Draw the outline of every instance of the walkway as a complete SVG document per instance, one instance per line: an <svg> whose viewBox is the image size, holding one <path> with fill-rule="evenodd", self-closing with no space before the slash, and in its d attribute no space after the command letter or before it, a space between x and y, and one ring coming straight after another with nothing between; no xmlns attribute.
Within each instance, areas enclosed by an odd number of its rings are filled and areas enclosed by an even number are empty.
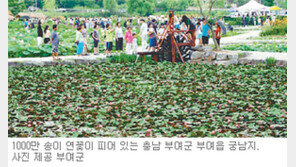
<svg viewBox="0 0 296 167"><path fill-rule="evenodd" d="M251 41L251 42L255 40L248 40L249 37L258 37L260 36L260 32L262 31L258 30L253 30L255 31L251 31L246 33L233 36L221 38L221 45L235 44L244 43L247 41ZM213 45L214 44L213 40L210 40L210 45Z"/></svg>

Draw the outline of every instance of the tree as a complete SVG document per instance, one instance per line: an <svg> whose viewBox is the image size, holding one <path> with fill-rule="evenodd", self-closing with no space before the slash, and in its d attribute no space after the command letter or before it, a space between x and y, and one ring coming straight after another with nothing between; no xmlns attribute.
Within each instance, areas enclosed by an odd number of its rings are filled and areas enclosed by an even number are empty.
<svg viewBox="0 0 296 167"><path fill-rule="evenodd" d="M60 0L60 6L58 7L67 8L72 8L78 5L79 3L79 1L75 0Z"/></svg>
<svg viewBox="0 0 296 167"><path fill-rule="evenodd" d="M8 0L8 10L10 11L15 15L21 12L26 9L25 6L24 1L20 0L22 1L14 0Z"/></svg>
<svg viewBox="0 0 296 167"><path fill-rule="evenodd" d="M44 0L44 4L43 9L48 9L46 10L53 11L56 7L56 5L55 0Z"/></svg>
<svg viewBox="0 0 296 167"><path fill-rule="evenodd" d="M214 50L220 51L221 50L220 47L217 42L215 38L215 36L212 25L208 23L209 17L212 13L212 11L214 4L218 1L216 0L197 0L197 3L199 7L200 11L200 13L207 22L212 34L212 36L215 46ZM206 9L208 9L208 14L205 14L204 9L208 8Z"/></svg>
<svg viewBox="0 0 296 167"><path fill-rule="evenodd" d="M262 3L267 6L273 6L274 4L274 0L262 0Z"/></svg>
<svg viewBox="0 0 296 167"><path fill-rule="evenodd" d="M277 0L277 3L280 8L288 9L287 8L287 0Z"/></svg>
<svg viewBox="0 0 296 167"><path fill-rule="evenodd" d="M237 6L241 6L249 2L249 0L233 0L233 2L231 2L237 4Z"/></svg>
<svg viewBox="0 0 296 167"><path fill-rule="evenodd" d="M163 0L158 3L156 3L156 8L157 8L163 11L173 10L176 11L180 11L185 10L191 5L192 1L193 0Z"/></svg>
<svg viewBox="0 0 296 167"><path fill-rule="evenodd" d="M117 5L118 5L116 0L103 0L103 5L104 9L109 10L110 14L114 14L117 10Z"/></svg>
<svg viewBox="0 0 296 167"><path fill-rule="evenodd" d="M127 8L127 12L130 14L138 14L144 16L144 15L147 16L150 14L152 14L155 9L156 4L156 0L144 0L146 1L140 0L126 0Z"/></svg>
<svg viewBox="0 0 296 167"><path fill-rule="evenodd" d="M26 6L26 8L30 7L31 6L35 6L36 8L36 4L37 2L37 7L41 9L43 8L43 2L44 4L43 0L24 0L24 2Z"/></svg>
<svg viewBox="0 0 296 167"><path fill-rule="evenodd" d="M225 8L225 6L227 2L226 1L228 0L217 0L217 1L214 5L215 8Z"/></svg>

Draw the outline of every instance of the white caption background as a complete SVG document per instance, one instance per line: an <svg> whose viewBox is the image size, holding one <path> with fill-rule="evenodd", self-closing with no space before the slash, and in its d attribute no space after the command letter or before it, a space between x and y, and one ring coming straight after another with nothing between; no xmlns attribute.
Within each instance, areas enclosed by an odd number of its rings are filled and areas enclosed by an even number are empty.
<svg viewBox="0 0 296 167"><path fill-rule="evenodd" d="M126 166L132 167L135 166L139 167L146 166L162 166L166 167L173 166L183 167L187 166L216 167L224 166L231 167L259 167L263 166L274 167L283 167L287 166L287 138L202 138L43 138L8 138L8 157L9 167L78 167L104 167L115 166L119 167ZM83 162L69 161L61 161L56 159L56 153L66 153L66 141L76 142L80 141L94 143L93 150L78 151L83 153ZM61 142L61 150L52 150L52 162L38 162L34 161L34 152L46 152L44 146L46 142ZM26 150L16 150L13 145L18 142L28 142L30 141L36 141L40 143L39 149L38 151ZM116 150L98 150L98 142L108 142L111 141L115 142L116 146ZM238 143L253 142L254 140L256 144L256 150L249 149L251 150L240 151ZM155 143L159 142L161 143L159 151L153 151L151 143L149 152L143 149L143 145L146 141ZM21 162L14 159L16 154L23 152L30 152L29 162ZM208 143L215 142L215 150L209 150L205 149L201 150L197 148L197 143L203 143L201 142ZM183 147L182 150L166 149L166 142L183 143ZM123 141L129 143L128 148L130 148L130 143L137 143L137 151L125 150L126 151L121 150L124 146L119 143ZM219 141L224 143L224 150L219 152L216 148L216 143ZM185 150L184 146L187 141L192 141L191 151ZM237 143L235 151L231 151L229 144L235 142Z"/></svg>

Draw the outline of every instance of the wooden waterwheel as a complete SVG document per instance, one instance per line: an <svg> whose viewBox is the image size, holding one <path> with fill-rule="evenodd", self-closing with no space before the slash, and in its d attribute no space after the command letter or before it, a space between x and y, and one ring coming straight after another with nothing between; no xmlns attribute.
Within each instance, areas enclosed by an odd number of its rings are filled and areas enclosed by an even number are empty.
<svg viewBox="0 0 296 167"><path fill-rule="evenodd" d="M183 16L182 21L190 28L187 30L180 30L175 27L174 12L175 11L169 11L169 20L166 26L164 31L159 38L156 48L155 52L139 52L139 53L142 57L146 55L151 55L155 62L156 61L164 61L179 62L183 62L183 63L191 59L191 54L190 50L195 46L195 31L196 31L195 27L190 20L190 19L185 16Z"/></svg>

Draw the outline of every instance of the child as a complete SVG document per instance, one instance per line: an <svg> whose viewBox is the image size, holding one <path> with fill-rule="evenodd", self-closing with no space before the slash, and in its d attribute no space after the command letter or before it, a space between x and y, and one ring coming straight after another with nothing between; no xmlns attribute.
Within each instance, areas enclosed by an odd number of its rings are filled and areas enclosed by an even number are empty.
<svg viewBox="0 0 296 167"><path fill-rule="evenodd" d="M198 40L197 41L200 47L201 45L202 47L202 26L200 22L197 23L197 29L196 27L197 31L197 38Z"/></svg>
<svg viewBox="0 0 296 167"><path fill-rule="evenodd" d="M130 25L128 28L128 32L127 30L125 34L126 46L126 54L131 55L132 53L132 46L133 38L131 30L131 29Z"/></svg>
<svg viewBox="0 0 296 167"><path fill-rule="evenodd" d="M84 45L84 41L85 41L83 36L82 34L82 30L81 26L78 26L77 29L76 35L77 49L77 55L80 56L81 56L81 55L83 52Z"/></svg>
<svg viewBox="0 0 296 167"><path fill-rule="evenodd" d="M138 48L137 43L137 38L136 33L133 33L133 45L132 43L133 49L133 54L135 54L136 56L137 52L137 46Z"/></svg>
<svg viewBox="0 0 296 167"><path fill-rule="evenodd" d="M164 38L164 34L163 33L165 29L164 27L164 23L161 23L160 27L158 31L158 37L159 39L163 39ZM163 36L162 37L162 35L163 35Z"/></svg>
<svg viewBox="0 0 296 167"><path fill-rule="evenodd" d="M155 31L153 27L153 24L150 24L148 33L149 37L149 45L148 52L149 52L151 48L153 52L155 51L155 47L157 43L156 35Z"/></svg>

